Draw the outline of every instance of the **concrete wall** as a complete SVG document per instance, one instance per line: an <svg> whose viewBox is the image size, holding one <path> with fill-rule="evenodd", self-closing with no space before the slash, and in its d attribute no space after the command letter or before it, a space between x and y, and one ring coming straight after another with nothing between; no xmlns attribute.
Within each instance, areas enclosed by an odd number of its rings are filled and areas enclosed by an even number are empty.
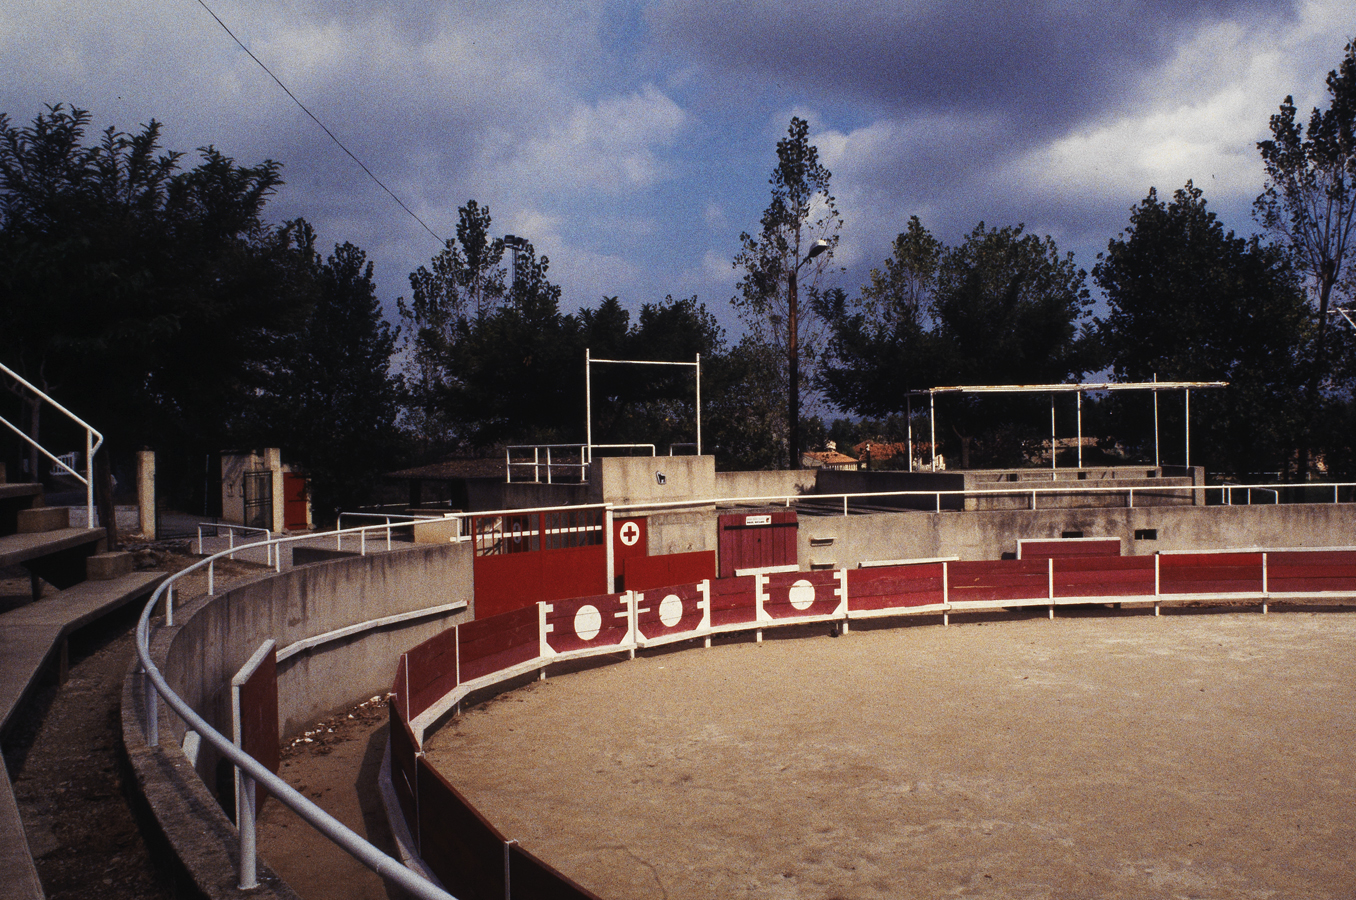
<svg viewBox="0 0 1356 900"><path fill-rule="evenodd" d="M1288 548L1356 545L1356 505L1312 505L1095 509L1000 510L965 513L906 512L843 516L801 516L798 538L801 567L854 567L863 560L922 558L954 555L964 560L998 559L1015 552L1018 538L1059 538L1065 532L1079 532L1088 537L1120 537L1125 555L1148 555L1158 551L1205 550L1257 547ZM1155 530L1157 539L1136 539L1136 531Z"/></svg>
<svg viewBox="0 0 1356 900"><path fill-rule="evenodd" d="M652 556L717 549L717 522L713 506L699 510L689 510L671 513L652 513L647 518L647 540L648 554Z"/></svg>
<svg viewBox="0 0 1356 900"><path fill-rule="evenodd" d="M419 547L301 567L260 579L178 609L172 635L157 642L167 647L161 663L165 676L177 692L221 732L230 734L229 680L265 639L273 638L281 649L301 640L371 620L455 602L472 600L472 549L469 543ZM469 613L429 617L368 631L297 654L279 665L279 712L282 735L292 736L322 717L388 690L399 654L466 617ZM210 786L216 756L205 749L196 768ZM175 739L183 738L182 723L176 723Z"/></svg>
<svg viewBox="0 0 1356 900"><path fill-rule="evenodd" d="M653 457L604 457L593 460L589 486L590 502L609 502L623 505L711 498L717 496L714 456L657 456Z"/></svg>
<svg viewBox="0 0 1356 900"><path fill-rule="evenodd" d="M811 493L815 490L817 475L822 469L739 472L721 472L716 475L716 497L763 497L792 496Z"/></svg>

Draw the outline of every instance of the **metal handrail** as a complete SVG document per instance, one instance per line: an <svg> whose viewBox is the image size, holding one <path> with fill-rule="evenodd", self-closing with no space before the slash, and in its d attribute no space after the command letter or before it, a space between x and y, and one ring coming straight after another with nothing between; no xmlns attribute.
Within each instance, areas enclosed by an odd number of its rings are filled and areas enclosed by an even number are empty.
<svg viewBox="0 0 1356 900"><path fill-rule="evenodd" d="M210 556L172 575L155 590L139 618L136 635L136 650L142 674L146 677L146 740L149 747L159 746L159 715L157 697L163 697L167 704L189 727L239 769L246 788L242 795L253 797L253 783L258 783L321 833L382 877L391 881L421 900L457 900L454 896L414 872L370 843L288 784L214 728L174 691L150 657L150 619L162 596L166 597L166 625L173 625L173 585L179 579L206 566L209 573L209 594L213 593L212 567L216 560L230 554L229 549ZM253 821L247 809L240 815L240 887L248 890L257 884ZM330 536L324 533L275 538L235 548L240 551L270 544L269 556L280 560L282 544ZM346 533L352 534L388 527L377 525L350 529Z"/></svg>
<svg viewBox="0 0 1356 900"><path fill-rule="evenodd" d="M5 418L0 415L0 422L58 466L87 487L87 522L92 528L94 521L93 472L93 455L103 444L104 436L85 421L10 368L0 362L0 370L33 393L40 401L45 401L73 422L84 429L86 433L85 460L86 475L82 475Z"/></svg>

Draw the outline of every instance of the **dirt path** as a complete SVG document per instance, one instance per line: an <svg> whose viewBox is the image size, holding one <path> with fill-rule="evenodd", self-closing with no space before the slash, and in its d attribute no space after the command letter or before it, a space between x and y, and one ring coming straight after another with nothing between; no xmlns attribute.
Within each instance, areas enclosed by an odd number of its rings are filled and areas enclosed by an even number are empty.
<svg viewBox="0 0 1356 900"><path fill-rule="evenodd" d="M976 896L1015 898L1348 898L1356 870L1356 614L1244 613L1037 620L854 632L846 637L748 643L662 655L564 676L504 696L458 718L431 739L429 755L501 830L608 900L635 898L926 898Z"/></svg>

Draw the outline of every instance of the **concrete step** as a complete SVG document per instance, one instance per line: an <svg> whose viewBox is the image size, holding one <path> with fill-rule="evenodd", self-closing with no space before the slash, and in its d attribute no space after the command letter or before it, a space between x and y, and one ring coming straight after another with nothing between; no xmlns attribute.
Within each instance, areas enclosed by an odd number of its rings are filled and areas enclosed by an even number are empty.
<svg viewBox="0 0 1356 900"><path fill-rule="evenodd" d="M113 552L97 553L89 557L86 562L86 578L92 581L105 581L132 573L134 566L134 556L128 551L114 551Z"/></svg>
<svg viewBox="0 0 1356 900"><path fill-rule="evenodd" d="M16 515L17 533L24 534L42 533L70 528L70 510L65 507L50 507L40 506L18 510Z"/></svg>

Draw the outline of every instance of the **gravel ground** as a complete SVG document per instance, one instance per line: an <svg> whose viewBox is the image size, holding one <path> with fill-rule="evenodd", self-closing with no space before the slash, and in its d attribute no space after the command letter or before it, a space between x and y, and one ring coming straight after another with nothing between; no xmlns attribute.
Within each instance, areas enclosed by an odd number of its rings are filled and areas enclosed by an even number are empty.
<svg viewBox="0 0 1356 900"><path fill-rule="evenodd" d="M772 640L650 656L535 683L461 715L426 742L430 758L500 830L604 898L814 898L818 900L963 897L1044 898L1351 898L1356 866L1356 614L1296 612L1262 614L1249 612L1013 620L853 632L839 639Z"/></svg>

